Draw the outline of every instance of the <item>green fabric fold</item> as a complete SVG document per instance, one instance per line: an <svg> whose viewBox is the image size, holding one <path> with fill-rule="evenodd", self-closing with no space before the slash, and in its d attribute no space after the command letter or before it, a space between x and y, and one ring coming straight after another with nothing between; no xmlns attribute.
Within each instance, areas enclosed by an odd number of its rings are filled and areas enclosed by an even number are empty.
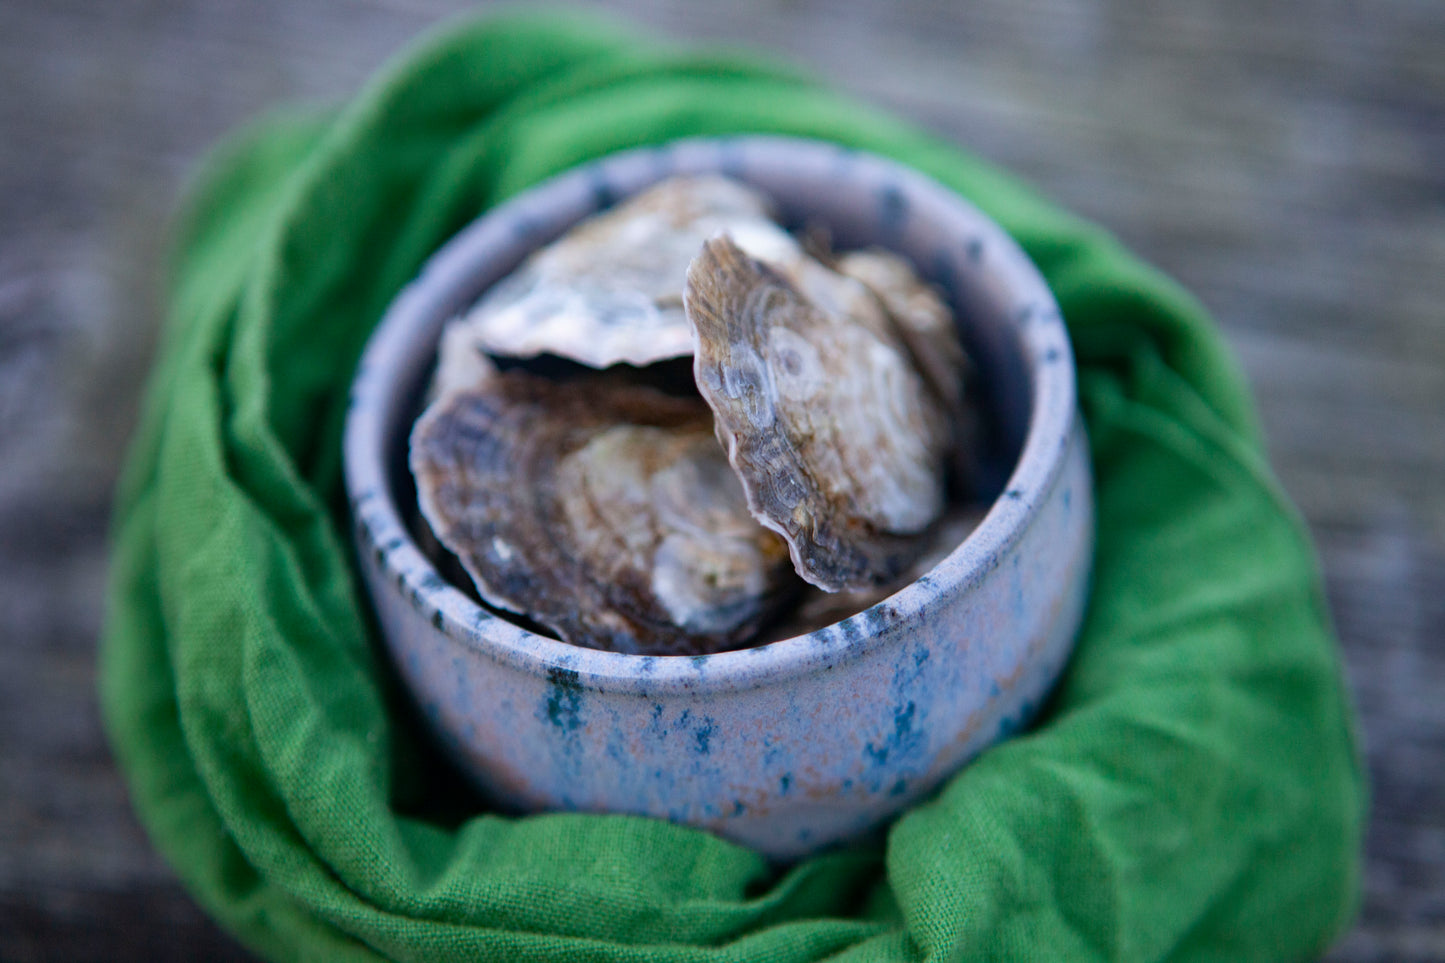
<svg viewBox="0 0 1445 963"><path fill-rule="evenodd" d="M420 42L343 110L271 117L212 157L179 228L165 337L117 502L112 579L99 682L108 730L142 821L199 902L257 952L277 960L918 960L923 959L1300 960L1321 952L1349 921L1357 898L1364 787L1312 547L1270 474L1245 382L1207 316L1188 296L1098 230L1054 209L999 171L919 132L748 55L664 48L591 20L517 17L454 25ZM823 138L890 156L924 171L984 208L1020 241L1052 284L1074 340L1097 480L1098 545L1093 596L1076 655L1041 725L986 754L892 826L884 843L825 854L780 871L753 852L693 830L633 817L557 814L517 819L483 812L428 748L394 689L348 552L338 444L347 386L362 345L390 299L444 240L490 206L554 173L611 151L685 136L770 131Z"/></svg>

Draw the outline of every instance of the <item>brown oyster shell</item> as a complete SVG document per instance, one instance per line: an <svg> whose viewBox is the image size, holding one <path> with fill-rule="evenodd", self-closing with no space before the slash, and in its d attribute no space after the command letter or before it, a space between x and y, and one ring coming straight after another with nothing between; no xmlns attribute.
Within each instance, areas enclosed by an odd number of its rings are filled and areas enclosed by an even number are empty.
<svg viewBox="0 0 1445 963"><path fill-rule="evenodd" d="M930 571L961 544L982 520L986 511L985 505L950 505L931 529L922 538L923 552L896 579L882 586L861 588L828 593L811 586L806 589L791 612L777 624L769 628L762 642L771 642L812 632L856 614L890 597Z"/></svg>
<svg viewBox="0 0 1445 963"><path fill-rule="evenodd" d="M465 316L464 324L481 351L498 356L525 358L545 354L558 355L599 369L623 362L638 366L692 354L691 332L682 306L682 288L687 266L705 240L722 230L731 233L750 254L772 260L789 260L802 255L796 240L770 219L770 203L754 189L719 175L673 177L578 225L561 238L530 256L516 271L492 287Z"/></svg>
<svg viewBox="0 0 1445 963"><path fill-rule="evenodd" d="M556 383L516 370L496 374L477 386L443 395L417 422L411 438L411 461L423 514L441 542L459 557L486 602L531 617L571 643L620 652L650 654L704 654L746 643L797 586L784 542L750 516L741 486L713 434L712 419L704 404L601 377Z"/></svg>
<svg viewBox="0 0 1445 963"><path fill-rule="evenodd" d="M782 272L749 256L726 235L708 241L688 269L684 303L696 337L694 370L698 388L714 412L717 433L742 481L754 517L786 538L796 571L807 581L829 592L894 581L923 549L917 536L938 517L945 500L943 464L951 443L947 413L910 358L911 353L873 297L865 290L863 301L875 304L872 317L845 314L846 299L820 304L806 296ZM807 284L809 291L828 290L827 285Z"/></svg>

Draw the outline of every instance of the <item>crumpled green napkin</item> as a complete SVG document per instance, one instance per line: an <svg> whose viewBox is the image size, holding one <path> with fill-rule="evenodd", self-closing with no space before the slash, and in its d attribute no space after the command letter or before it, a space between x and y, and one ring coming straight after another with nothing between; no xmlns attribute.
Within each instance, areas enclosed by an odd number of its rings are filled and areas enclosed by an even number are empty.
<svg viewBox="0 0 1445 963"><path fill-rule="evenodd" d="M667 49L576 18L470 22L427 38L339 113L268 120L212 159L180 231L167 332L119 499L101 690L110 735L142 820L198 900L254 950L280 960L870 960L917 959L1282 960L1317 955L1349 920L1356 900L1363 789L1338 662L1309 541L1268 471L1245 384L1201 308L1099 231L1055 210L997 171L908 127L748 57ZM339 476L339 431L352 365L383 308L435 247L486 208L542 178L609 151L680 137L742 131L782 132L846 142L914 165L975 201L1016 236L1050 280L1074 336L1097 477L1098 542L1094 594L1076 657L1039 729L989 752L892 827L885 846L831 853L779 872L754 853L696 831L628 816L554 815L517 819L474 812L401 710L349 559Z"/></svg>

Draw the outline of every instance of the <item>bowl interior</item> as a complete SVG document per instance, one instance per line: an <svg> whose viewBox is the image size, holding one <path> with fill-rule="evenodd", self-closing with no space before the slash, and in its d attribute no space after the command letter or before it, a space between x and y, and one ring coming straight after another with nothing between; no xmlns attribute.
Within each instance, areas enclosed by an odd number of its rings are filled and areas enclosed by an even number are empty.
<svg viewBox="0 0 1445 963"><path fill-rule="evenodd" d="M1074 387L1070 349L1055 302L1031 262L1001 229L965 200L925 177L891 161L831 144L787 138L747 137L685 141L620 153L558 176L495 208L447 243L392 305L365 352L354 390L346 437L347 481L353 502L382 488L380 505L369 505L367 537L381 545L412 540L416 495L406 459L407 438L433 371L440 328L534 251L581 220L671 175L717 171L752 185L774 199L782 225L792 230L823 227L839 251L878 245L903 255L947 297L975 366L975 390L987 417L975 497L994 503L981 525L935 571L958 583L1017 537L1034 503L1056 474L1073 421ZM422 554L407 545L396 579L412 591L437 593L437 627L473 644L501 644L513 658L584 660L603 675L627 675L642 657L580 650L526 630L524 621L511 619L515 632L486 622L480 605L448 586ZM787 639L742 652L788 647ZM894 601L918 594L910 585Z"/></svg>

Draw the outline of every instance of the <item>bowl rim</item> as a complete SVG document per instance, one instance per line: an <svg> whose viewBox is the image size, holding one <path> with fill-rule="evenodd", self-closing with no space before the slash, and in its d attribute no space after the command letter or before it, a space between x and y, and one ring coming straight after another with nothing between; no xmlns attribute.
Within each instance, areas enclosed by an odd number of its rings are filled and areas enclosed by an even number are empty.
<svg viewBox="0 0 1445 963"><path fill-rule="evenodd" d="M593 690L638 694L719 692L773 685L863 656L890 637L883 627L916 617L943 593L969 592L1005 557L1033 522L1063 468L1077 418L1073 353L1057 303L1040 273L1012 237L968 200L922 173L893 160L831 142L772 134L685 139L612 153L554 175L483 213L442 245L392 301L365 346L352 383L343 436L343 473L359 551L374 558L386 590L404 598L449 640L530 674ZM589 649L537 634L483 608L446 580L412 538L395 503L388 478L388 434L394 430L396 383L417 346L416 328L440 327L439 311L458 290L474 290L481 257L501 237L531 230L553 210L558 197L591 199L594 211L616 199L605 186L618 179L646 184L676 173L722 172L743 177L760 166L822 164L850 180L897 189L913 208L960 225L952 230L969 243L981 243L1012 300L1012 321L1032 383L1029 416L1021 451L999 495L970 534L928 573L868 609L812 632L746 648L695 656L636 655Z"/></svg>

